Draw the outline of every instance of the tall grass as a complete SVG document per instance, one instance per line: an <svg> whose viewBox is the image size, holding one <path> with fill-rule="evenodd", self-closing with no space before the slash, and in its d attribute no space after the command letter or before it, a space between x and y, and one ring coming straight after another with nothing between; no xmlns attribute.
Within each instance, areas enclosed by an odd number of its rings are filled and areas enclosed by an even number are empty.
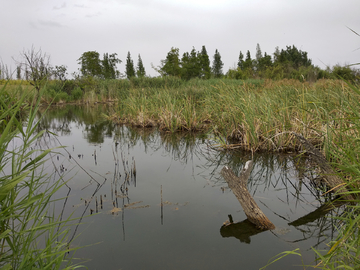
<svg viewBox="0 0 360 270"><path fill-rule="evenodd" d="M298 150L300 146L296 139L292 136L291 132L301 133L314 144L326 147L334 134L328 132L333 125L337 125L337 119L343 117L341 110L345 100L354 98L349 95L349 87L341 81L319 81L315 84L301 83L295 80L251 82L244 81L240 84L237 80L212 81L193 80L179 88L133 88L128 91L119 102L118 111L109 118L120 122L140 126L145 126L149 123L156 125L162 130L171 132L184 131L196 131L213 132L224 147L237 147L249 150L293 151Z"/></svg>
<svg viewBox="0 0 360 270"><path fill-rule="evenodd" d="M329 125L329 133L333 135L327 149L329 157L333 162L333 166L339 170L341 176L347 181L350 190L349 193L353 194L357 198L355 203L347 207L347 211L342 216L333 218L339 219L338 233L337 238L332 240L329 244L329 250L325 252L317 251L320 259L319 266L324 269L359 269L360 261L360 196L360 139L360 105L359 101L360 97L360 89L354 85L346 84L347 90L344 95L339 93L333 95L339 100L336 122Z"/></svg>
<svg viewBox="0 0 360 270"><path fill-rule="evenodd" d="M34 144L42 137L45 131L37 132L36 114L40 102L41 96L28 107L24 106L24 102L28 97L24 93L20 99L11 99L6 102L0 98L0 121L3 125L1 130L0 143L0 225L0 269L73 269L77 267L71 265L71 261L67 261L65 255L70 251L67 240L67 230L64 222L57 219L50 208L53 194L63 185L59 181L55 182L50 181L50 177L43 172L42 166L51 149L41 150L35 150ZM22 110L27 110L29 114L26 127L24 129L18 113ZM5 96L5 86L0 89L0 96Z"/></svg>

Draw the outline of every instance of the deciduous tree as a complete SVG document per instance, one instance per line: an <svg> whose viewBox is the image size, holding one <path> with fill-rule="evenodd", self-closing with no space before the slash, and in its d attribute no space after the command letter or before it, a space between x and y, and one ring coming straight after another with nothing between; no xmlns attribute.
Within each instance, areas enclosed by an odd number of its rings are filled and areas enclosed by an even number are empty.
<svg viewBox="0 0 360 270"><path fill-rule="evenodd" d="M101 62L99 57L99 53L95 51L87 51L89 52L84 52L80 58L79 58L77 63L81 65L80 70L81 74L84 76L90 76L102 78L103 72Z"/></svg>
<svg viewBox="0 0 360 270"><path fill-rule="evenodd" d="M25 71L25 75L28 71L27 77L28 76L31 85L32 85L39 91L48 78L52 75L52 69L50 63L50 55L43 53L41 49L37 50L33 47L29 50L24 50L21 54L22 61L16 63Z"/></svg>

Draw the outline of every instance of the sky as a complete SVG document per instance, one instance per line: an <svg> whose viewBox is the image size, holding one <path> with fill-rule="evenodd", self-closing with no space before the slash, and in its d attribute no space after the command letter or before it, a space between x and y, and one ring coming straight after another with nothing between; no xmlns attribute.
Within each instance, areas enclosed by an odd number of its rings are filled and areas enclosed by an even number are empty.
<svg viewBox="0 0 360 270"><path fill-rule="evenodd" d="M350 28L360 34L360 0L195 0L41 0L0 0L0 23L1 27L0 60L14 70L16 66L14 59L21 62L21 52L29 50L33 48L51 56L51 65L66 65L69 73L77 72L80 67L77 60L86 51L98 51L101 59L104 53L116 53L122 62L118 66L119 72L124 73L127 54L129 51L136 67L140 53L147 74L151 76L159 75L151 66L159 66L173 46L180 49L180 58L184 52L190 52L193 47L199 52L204 44L211 62L217 48L224 63L223 72L236 66L240 51L245 55L248 49L255 59L256 46L259 42L262 53L273 54L277 46L281 49L294 45L300 50L308 52L308 57L312 59L313 64L323 69L329 66L360 63L360 37L347 28Z"/></svg>

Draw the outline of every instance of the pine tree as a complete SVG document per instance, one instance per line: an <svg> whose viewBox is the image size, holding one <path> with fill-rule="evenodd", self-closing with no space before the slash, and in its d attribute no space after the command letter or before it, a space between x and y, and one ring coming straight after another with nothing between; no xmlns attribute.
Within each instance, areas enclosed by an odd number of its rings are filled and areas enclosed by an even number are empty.
<svg viewBox="0 0 360 270"><path fill-rule="evenodd" d="M144 68L142 60L140 54L138 56L137 70L136 73L138 77L142 77L146 76L145 68Z"/></svg>
<svg viewBox="0 0 360 270"><path fill-rule="evenodd" d="M126 62L126 75L128 79L133 78L131 77L135 77L135 70L133 60L131 58L130 52L128 52Z"/></svg>
<svg viewBox="0 0 360 270"><path fill-rule="evenodd" d="M223 70L222 72L223 64L223 63L221 59L221 56L217 49L216 50L214 56L214 58L212 68L212 72L215 78L219 78L223 76Z"/></svg>
<svg viewBox="0 0 360 270"><path fill-rule="evenodd" d="M256 54L255 58L256 56L256 61L259 62L261 60L262 56L262 54L259 43L257 43L256 50Z"/></svg>
<svg viewBox="0 0 360 270"><path fill-rule="evenodd" d="M198 56L200 68L200 73L199 77L201 78L208 79L211 77L211 72L209 56L208 55L205 46L202 46L202 49Z"/></svg>
<svg viewBox="0 0 360 270"><path fill-rule="evenodd" d="M242 71L244 68L244 56L242 52L240 51L238 62L237 64L238 68L240 68Z"/></svg>
<svg viewBox="0 0 360 270"><path fill-rule="evenodd" d="M253 69L253 60L251 59L251 55L249 49L246 54L246 58L243 65L244 69Z"/></svg>

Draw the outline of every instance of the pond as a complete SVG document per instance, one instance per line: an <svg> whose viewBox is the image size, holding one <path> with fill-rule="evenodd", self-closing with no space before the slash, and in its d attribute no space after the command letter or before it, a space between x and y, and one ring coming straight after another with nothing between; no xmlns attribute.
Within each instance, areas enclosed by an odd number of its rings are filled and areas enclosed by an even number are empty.
<svg viewBox="0 0 360 270"><path fill-rule="evenodd" d="M61 177L67 182L56 195L55 211L65 219L71 215L75 220L69 236L72 241L71 247L80 247L73 256L90 269L258 269L265 266L275 256L284 251L298 250L302 256L290 255L270 265L265 269L305 269L302 265L314 264L316 256L311 247L326 249L326 243L333 237L335 230L330 218L335 212L313 212L328 198L321 195L311 180L311 172L305 169L307 161L294 155L268 154L254 154L254 166L248 182L248 189L263 212L277 227L272 231L259 231L246 221L246 216L239 202L220 174L221 169L226 165L238 175L247 160L251 159L251 153L221 151L212 149L209 135L175 134L161 133L155 130L138 129L115 125L102 119L101 115L110 113L113 107L105 105L81 107L72 105L49 109L43 116L39 128L45 128L57 134L43 137L39 144L43 147L67 146L59 149L51 156L46 167L49 173L54 173L54 181ZM230 214L235 223L229 226L223 226Z"/></svg>

